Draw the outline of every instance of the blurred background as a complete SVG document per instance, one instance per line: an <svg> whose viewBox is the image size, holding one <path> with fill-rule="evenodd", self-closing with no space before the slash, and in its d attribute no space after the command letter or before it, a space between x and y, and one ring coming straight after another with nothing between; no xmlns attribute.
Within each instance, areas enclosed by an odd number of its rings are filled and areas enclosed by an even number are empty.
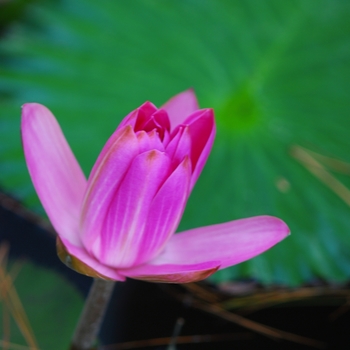
<svg viewBox="0 0 350 350"><path fill-rule="evenodd" d="M25 208L40 215L45 215L32 186L26 167L20 141L20 121L21 105L26 102L40 102L53 111L87 176L105 142L125 115L147 100L160 106L174 95L189 88L194 88L201 107L214 107L218 129L213 151L188 203L179 231L186 229L257 215L273 215L281 218L291 227L292 235L269 251L249 261L218 272L210 280L221 285L233 281L257 281L261 284L298 287L307 284L322 283L337 285L347 282L350 276L350 115L350 2L341 0L299 0L291 1L269 0L146 0L118 1L100 0L20 1L2 0L0 6L0 184L1 190L24 204Z"/></svg>

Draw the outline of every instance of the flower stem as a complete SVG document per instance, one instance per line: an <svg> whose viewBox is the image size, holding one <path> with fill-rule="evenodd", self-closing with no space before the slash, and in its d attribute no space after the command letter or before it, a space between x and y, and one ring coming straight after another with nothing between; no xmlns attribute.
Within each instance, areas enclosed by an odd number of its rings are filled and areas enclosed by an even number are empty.
<svg viewBox="0 0 350 350"><path fill-rule="evenodd" d="M74 333L71 345L70 350L92 350L102 323L107 306L114 288L115 282L113 281L108 281L100 279L95 279L91 287L82 312Z"/></svg>

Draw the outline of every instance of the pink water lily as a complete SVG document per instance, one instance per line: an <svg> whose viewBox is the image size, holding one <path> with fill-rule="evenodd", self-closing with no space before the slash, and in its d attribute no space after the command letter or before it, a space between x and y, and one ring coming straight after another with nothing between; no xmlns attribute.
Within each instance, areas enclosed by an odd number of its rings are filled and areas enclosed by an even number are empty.
<svg viewBox="0 0 350 350"><path fill-rule="evenodd" d="M256 256L277 243L288 235L289 229L283 221L274 217L262 216L238 220L216 225L199 228L175 234L191 191L209 155L215 136L214 112L210 109L199 109L194 92L189 90L175 96L159 109L148 101L126 116L104 146L87 181L54 116L46 107L36 103L24 104L22 112L22 138L26 161L33 183L46 212L58 234L58 253L65 263L82 273L103 278L122 281L127 277L151 281L184 283L201 280L218 270L241 262Z"/></svg>

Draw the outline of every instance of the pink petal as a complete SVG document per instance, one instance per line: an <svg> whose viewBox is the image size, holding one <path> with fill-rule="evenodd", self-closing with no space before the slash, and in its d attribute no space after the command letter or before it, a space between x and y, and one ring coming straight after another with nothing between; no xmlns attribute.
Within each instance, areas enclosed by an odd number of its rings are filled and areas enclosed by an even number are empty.
<svg viewBox="0 0 350 350"><path fill-rule="evenodd" d="M209 261L198 264L190 264L176 265L172 264L156 265L145 264L128 269L118 270L122 275L133 278L150 282L171 283L188 283L202 280L208 277L214 273L219 269L220 263L219 261Z"/></svg>
<svg viewBox="0 0 350 350"><path fill-rule="evenodd" d="M185 157L191 155L191 137L189 127L185 126L179 126L175 134L172 139L166 147L166 151L169 156L172 160L172 165L175 169L181 161L182 162Z"/></svg>
<svg viewBox="0 0 350 350"><path fill-rule="evenodd" d="M64 262L69 267L71 258L74 257L82 262L101 275L110 279L118 281L125 281L125 277L119 273L116 269L102 264L87 252L84 247L78 247L72 244L68 241L62 238L61 240L67 251L71 256ZM92 277L96 277L96 275L91 275ZM78 271L76 271L82 273L84 272Z"/></svg>
<svg viewBox="0 0 350 350"><path fill-rule="evenodd" d="M220 261L220 269L237 264L254 257L268 249L286 237L290 231L286 224L281 220L277 218L268 216L258 216L252 218L242 219L216 225L198 228L173 235L168 242L163 252L149 263L149 265L185 264L200 264L209 261Z"/></svg>
<svg viewBox="0 0 350 350"><path fill-rule="evenodd" d="M131 112L123 119L119 125L116 130L109 139L105 145L98 158L91 172L90 177L94 177L94 171L99 168L100 162L104 159L106 154L115 142L115 140L119 137L120 133L119 133L121 129L123 129L127 126L131 126L134 131L138 131L142 132L142 126L149 121L153 114L159 110L150 102L146 102L135 110Z"/></svg>
<svg viewBox="0 0 350 350"><path fill-rule="evenodd" d="M135 132L136 131L144 130L145 126L146 125L147 125L152 118L153 114L157 112L158 109L150 102L145 102L144 104L140 106L137 110L138 111L137 118L134 128ZM145 131L149 131L151 130L147 130Z"/></svg>
<svg viewBox="0 0 350 350"><path fill-rule="evenodd" d="M191 177L191 164L189 159L187 156L173 173L167 179L152 201L147 218L147 222L144 231L140 245L142 248L142 254L145 258L142 260L149 260L155 256L164 246L173 233L174 234L178 226L184 210L188 196L190 179Z"/></svg>
<svg viewBox="0 0 350 350"><path fill-rule="evenodd" d="M135 110L131 112L122 120L117 129L117 130L122 128L123 127L128 125L132 126L135 131L141 130L142 129L142 125L148 120L150 116L158 110L151 102L145 102L145 103Z"/></svg>
<svg viewBox="0 0 350 350"><path fill-rule="evenodd" d="M196 112L186 119L183 124L189 126L191 138L191 153L192 169L193 173L191 183L191 190L196 182L206 162L211 150L214 141L216 130L215 125L214 114L212 109L204 109Z"/></svg>
<svg viewBox="0 0 350 350"><path fill-rule="evenodd" d="M137 138L131 126L125 126L114 133L108 141L101 153L90 175L86 192L81 212L81 239L88 250L91 245L101 233L102 228L108 209L113 198L130 165L139 152L139 147Z"/></svg>
<svg viewBox="0 0 350 350"><path fill-rule="evenodd" d="M191 114L199 108L196 96L192 88L183 92L178 94L173 97L162 106L161 109L165 109L167 112L170 120L171 130L174 130L176 126L180 124Z"/></svg>
<svg viewBox="0 0 350 350"><path fill-rule="evenodd" d="M154 197L168 175L170 161L167 154L154 150L138 155L133 161L129 168L108 209L107 215L104 219L104 225L96 242L88 247L98 260L107 265L118 268L127 267L142 263L149 258L143 250L142 239L149 211Z"/></svg>
<svg viewBox="0 0 350 350"><path fill-rule="evenodd" d="M144 131L140 131L136 133L137 138L139 147L139 153L141 153L146 152L152 150L158 150L162 152L164 152L164 146L159 137L158 133L154 130L148 133Z"/></svg>
<svg viewBox="0 0 350 350"><path fill-rule="evenodd" d="M142 125L142 129L149 132L150 131L154 129L157 129L159 133L161 139L163 140L164 136L164 132L165 130L170 131L170 121L167 112L164 110L160 109L153 113L153 115L147 119L147 121Z"/></svg>
<svg viewBox="0 0 350 350"><path fill-rule="evenodd" d="M28 168L35 188L45 210L58 234L73 244L80 246L81 244L79 237L79 220L80 208L86 186L86 180L83 173L72 152L53 114L45 107L39 104L33 103L23 105L21 129L24 152Z"/></svg>

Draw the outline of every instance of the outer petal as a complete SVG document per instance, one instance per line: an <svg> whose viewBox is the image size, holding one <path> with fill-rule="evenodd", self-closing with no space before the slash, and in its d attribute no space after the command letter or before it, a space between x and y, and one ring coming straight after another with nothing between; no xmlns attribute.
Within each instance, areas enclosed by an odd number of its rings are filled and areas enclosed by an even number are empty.
<svg viewBox="0 0 350 350"><path fill-rule="evenodd" d="M153 258L164 246L172 234L174 234L178 226L184 210L188 196L191 173L191 162L187 156L183 161L167 179L155 196L151 204L149 212L147 216L147 220L146 224L140 245L142 248L142 255L146 257L148 261Z"/></svg>
<svg viewBox="0 0 350 350"><path fill-rule="evenodd" d="M277 218L268 216L258 216L255 217L237 220L221 224L198 228L183 232L175 235L171 237L162 253L149 263L153 265L174 264L180 264L185 262L188 264L197 264L209 261L220 260L220 269L237 264L254 257L268 249L286 237L290 231L287 225L281 220Z"/></svg>
<svg viewBox="0 0 350 350"><path fill-rule="evenodd" d="M88 249L98 260L107 265L117 268L128 267L142 263L150 258L143 249L142 242L143 238L143 234L151 204L156 194L168 175L170 161L167 154L154 150L139 154L133 161L118 190L115 194L107 212L101 232L95 243L90 245Z"/></svg>
<svg viewBox="0 0 350 350"><path fill-rule="evenodd" d="M146 264L129 269L119 270L122 275L133 278L150 282L171 283L186 283L199 281L208 277L214 273L219 269L220 263L219 261L209 261L204 263L194 264L188 264L178 265L172 264L156 265Z"/></svg>
<svg viewBox="0 0 350 350"><path fill-rule="evenodd" d="M164 104L161 108L166 110L168 114L170 120L171 130L174 130L175 127L180 124L191 114L195 111L199 109L197 99L193 89L190 89L176 95Z"/></svg>
<svg viewBox="0 0 350 350"><path fill-rule="evenodd" d="M102 151L90 175L81 212L81 238L87 250L95 240L97 236L101 234L102 226L112 199L115 194L129 167L133 160L139 154L139 147L137 138L130 125L117 130L111 137Z"/></svg>
<svg viewBox="0 0 350 350"><path fill-rule="evenodd" d="M24 152L28 168L36 191L54 227L59 235L73 244L80 246L81 244L78 233L79 231L79 220L80 208L86 186L86 180L79 165L76 160L55 118L47 108L39 104L32 103L23 105L21 129Z"/></svg>

